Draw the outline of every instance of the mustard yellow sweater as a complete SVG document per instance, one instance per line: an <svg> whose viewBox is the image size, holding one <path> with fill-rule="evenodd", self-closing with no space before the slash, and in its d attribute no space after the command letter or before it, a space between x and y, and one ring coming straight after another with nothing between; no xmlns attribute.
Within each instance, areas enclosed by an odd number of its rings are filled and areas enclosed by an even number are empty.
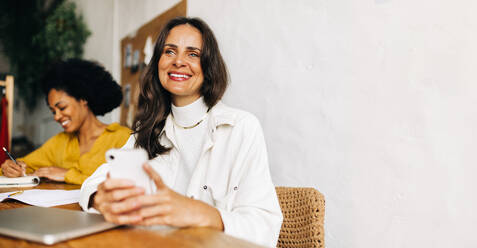
<svg viewBox="0 0 477 248"><path fill-rule="evenodd" d="M65 176L65 182L72 184L82 184L84 180L92 174L101 164L105 163L105 152L111 148L119 148L123 146L130 136L131 130L116 123L113 123L106 127L105 131L98 137L90 151L81 155L80 154L79 142L77 136L73 133L67 133L63 132L56 135L51 138L39 148L26 156L17 160L25 162L28 166L27 173L31 173L38 168L52 166L69 169Z"/></svg>

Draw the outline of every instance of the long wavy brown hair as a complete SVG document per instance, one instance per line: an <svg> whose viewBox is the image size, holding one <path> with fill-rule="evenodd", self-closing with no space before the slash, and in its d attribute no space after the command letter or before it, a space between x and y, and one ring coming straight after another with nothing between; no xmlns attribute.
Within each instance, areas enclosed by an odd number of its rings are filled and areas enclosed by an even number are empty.
<svg viewBox="0 0 477 248"><path fill-rule="evenodd" d="M202 35L203 46L200 61L204 77L204 81L200 89L200 93L204 98L204 102L210 109L221 99L228 85L228 74L225 63L220 52L216 39L212 31L204 21L198 18L177 17L171 20L164 26L159 35L156 42L153 55L144 75L141 79L140 84L140 91L138 101L138 108L134 119L132 128L136 136L135 147L141 147L147 150L150 159L151 159L170 150L172 148L163 146L159 141L160 135L164 127L167 117L171 111L171 96L169 92L163 88L158 75L158 63L163 53L165 41L171 30L175 27L181 25L190 25L200 31Z"/></svg>

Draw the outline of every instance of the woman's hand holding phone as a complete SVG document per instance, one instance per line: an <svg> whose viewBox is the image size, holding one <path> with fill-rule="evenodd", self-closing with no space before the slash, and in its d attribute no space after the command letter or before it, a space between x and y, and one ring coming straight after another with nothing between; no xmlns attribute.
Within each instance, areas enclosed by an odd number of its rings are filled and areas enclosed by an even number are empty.
<svg viewBox="0 0 477 248"><path fill-rule="evenodd" d="M106 180L98 186L98 190L94 196L93 207L102 213L106 220L118 224L134 224L140 222L142 218L138 211L141 207L138 202L137 197L145 194L145 190L141 187L137 187L133 181L126 179L122 179L110 178L108 173L108 176Z"/></svg>
<svg viewBox="0 0 477 248"><path fill-rule="evenodd" d="M106 160L110 166L110 170L105 181L98 186L98 189L93 199L93 207L102 213L106 220L118 224L135 224L143 218L135 212L140 208L136 197L143 195L149 190L149 178L144 172L141 167L147 160L147 153L142 149L110 149L105 153Z"/></svg>
<svg viewBox="0 0 477 248"><path fill-rule="evenodd" d="M165 225L177 227L204 226L215 228L219 230L223 230L223 223L220 214L217 209L203 202L186 197L174 191L166 186L159 175L154 170L150 165L144 163L143 167L145 171L153 180L157 188L156 193L147 195L142 187L137 187L133 181L126 179L117 179L108 177L105 181L98 186L98 190L94 198L93 207L102 213L106 220L118 224L157 225Z"/></svg>
<svg viewBox="0 0 477 248"><path fill-rule="evenodd" d="M205 226L223 230L223 223L220 214L217 209L201 201L192 199L176 192L165 185L160 176L147 162L147 153L141 149L133 149L125 150L111 149L106 154L106 158L111 168L106 180L98 186L98 191L94 197L93 206L103 214L106 220L118 224L159 225L165 225L177 227L200 226ZM155 191L151 188L155 186Z"/></svg>
<svg viewBox="0 0 477 248"><path fill-rule="evenodd" d="M145 171L151 179L153 179L157 189L155 194L148 195L144 195L137 197L140 207L137 211L142 218L143 219L136 224L143 225L165 225L177 227L185 227L196 226L211 227L222 231L224 227L220 214L217 209L201 201L192 199L176 192L171 189L164 184L161 178L150 165L144 163L143 167Z"/></svg>

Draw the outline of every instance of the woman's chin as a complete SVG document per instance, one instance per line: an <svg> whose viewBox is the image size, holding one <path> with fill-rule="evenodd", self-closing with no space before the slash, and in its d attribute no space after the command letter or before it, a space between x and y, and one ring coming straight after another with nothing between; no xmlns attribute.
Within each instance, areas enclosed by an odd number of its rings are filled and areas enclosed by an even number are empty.
<svg viewBox="0 0 477 248"><path fill-rule="evenodd" d="M67 127L63 127L64 132L69 133L73 133L75 130L69 126L65 126Z"/></svg>

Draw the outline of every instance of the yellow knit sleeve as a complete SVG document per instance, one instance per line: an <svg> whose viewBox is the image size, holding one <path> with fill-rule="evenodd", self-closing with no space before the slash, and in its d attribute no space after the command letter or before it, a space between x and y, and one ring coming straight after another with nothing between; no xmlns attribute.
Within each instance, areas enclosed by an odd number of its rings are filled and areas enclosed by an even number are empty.
<svg viewBox="0 0 477 248"><path fill-rule="evenodd" d="M19 160L25 162L27 165L27 173L32 173L39 168L43 167L54 166L58 166L58 159L62 159L57 157L60 153L56 151L60 150L68 140L67 134L63 133L59 133L51 138L47 141L39 148L26 156L18 159Z"/></svg>
<svg viewBox="0 0 477 248"><path fill-rule="evenodd" d="M65 175L65 182L71 184L77 184L81 185L90 175L88 175L81 173L82 172L75 168L70 168Z"/></svg>

